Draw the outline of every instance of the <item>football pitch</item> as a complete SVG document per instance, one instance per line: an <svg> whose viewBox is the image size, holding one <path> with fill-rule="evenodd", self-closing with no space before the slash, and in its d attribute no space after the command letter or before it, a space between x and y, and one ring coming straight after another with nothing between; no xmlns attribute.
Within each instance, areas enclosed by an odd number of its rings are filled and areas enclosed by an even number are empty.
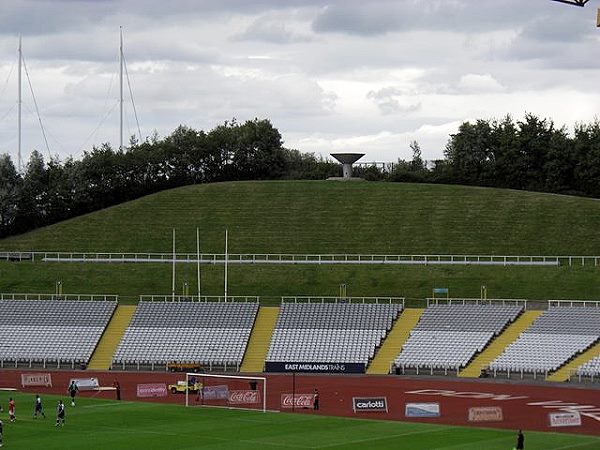
<svg viewBox="0 0 600 450"><path fill-rule="evenodd" d="M0 392L0 403L5 409L0 417L4 423L4 449L61 449L158 449L162 450L191 449L399 449L511 450L515 443L515 431L478 428L468 428L398 422L328 417L302 413L298 414L195 407L191 408L169 404L112 401L84 398L79 398L76 407L71 407L65 395L66 413L66 426L55 428L55 407L59 397L47 395L42 396L46 418L33 419L34 396L30 394ZM587 450L600 449L600 437L553 433L526 432L526 449L550 450L576 449ZM9 395L15 397L17 422L9 424L6 408Z"/></svg>

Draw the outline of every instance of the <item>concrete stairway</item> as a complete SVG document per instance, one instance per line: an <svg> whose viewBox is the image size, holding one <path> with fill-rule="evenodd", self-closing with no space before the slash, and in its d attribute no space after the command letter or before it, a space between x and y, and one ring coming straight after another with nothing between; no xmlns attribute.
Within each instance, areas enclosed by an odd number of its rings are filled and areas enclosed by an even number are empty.
<svg viewBox="0 0 600 450"><path fill-rule="evenodd" d="M475 378L479 377L482 368L487 366L502 353L504 349L518 338L521 333L531 326L534 320L541 315L544 311L526 311L511 324L507 328L503 333L498 336L478 355L474 359L463 371L459 373L459 377L471 378Z"/></svg>
<svg viewBox="0 0 600 450"><path fill-rule="evenodd" d="M548 375L546 379L548 381L563 382L569 380L569 375L573 372L581 365L600 355L600 341L597 341L592 347L565 364L556 371Z"/></svg>
<svg viewBox="0 0 600 450"><path fill-rule="evenodd" d="M411 330L413 329L424 311L424 309L407 309L403 310L400 316L395 322L383 343L374 357L367 369L367 374L388 374L392 363L399 353L402 346L407 340Z"/></svg>
<svg viewBox="0 0 600 450"><path fill-rule="evenodd" d="M136 309L136 305L118 305L108 326L101 338L91 358L87 368L90 370L109 370L113 356L122 337L129 324Z"/></svg>
<svg viewBox="0 0 600 450"><path fill-rule="evenodd" d="M248 344L240 370L240 372L253 373L262 372L264 368L264 364L267 354L279 312L280 307L268 307L260 306L253 329L250 336Z"/></svg>

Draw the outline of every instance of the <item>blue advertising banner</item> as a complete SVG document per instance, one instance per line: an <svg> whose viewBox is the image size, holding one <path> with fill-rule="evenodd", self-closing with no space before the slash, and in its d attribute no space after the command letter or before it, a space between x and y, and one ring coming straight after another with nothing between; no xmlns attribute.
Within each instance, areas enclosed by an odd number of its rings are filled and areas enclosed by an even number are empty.
<svg viewBox="0 0 600 450"><path fill-rule="evenodd" d="M405 417L440 417L440 407L439 403L407 403L405 406Z"/></svg>

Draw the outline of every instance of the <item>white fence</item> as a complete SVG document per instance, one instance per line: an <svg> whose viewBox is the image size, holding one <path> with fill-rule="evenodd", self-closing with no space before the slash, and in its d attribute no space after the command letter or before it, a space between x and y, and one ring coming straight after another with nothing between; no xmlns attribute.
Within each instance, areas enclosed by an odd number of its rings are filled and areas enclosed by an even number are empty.
<svg viewBox="0 0 600 450"><path fill-rule="evenodd" d="M174 260L179 263L224 264L226 260L230 264L337 264L348 265L357 264L361 265L376 264L407 265L468 265L491 266L599 266L600 256L544 256L522 255L403 255L369 254L273 254L264 253L244 254L212 254L203 253L199 255L192 253L177 253ZM173 263L173 253L63 252L0 252L0 261L3 255L10 255L11 261L38 260L49 262L108 263Z"/></svg>
<svg viewBox="0 0 600 450"><path fill-rule="evenodd" d="M46 300L74 300L97 301L118 301L119 297L118 295L91 294L40 294L18 293L0 293L0 300L39 300L37 301Z"/></svg>
<svg viewBox="0 0 600 450"><path fill-rule="evenodd" d="M139 301L174 302L232 302L255 303L259 303L260 299L258 296L200 296L165 295L139 295Z"/></svg>
<svg viewBox="0 0 600 450"><path fill-rule="evenodd" d="M524 299L493 299L471 298L450 298L441 297L437 298L426 298L427 306L438 305L487 305L491 304L512 305L522 305L526 310L528 300Z"/></svg>
<svg viewBox="0 0 600 450"><path fill-rule="evenodd" d="M286 296L282 298L282 303L364 303L373 303L378 304L382 303L386 304L397 303L404 305L405 297L335 297L313 296Z"/></svg>

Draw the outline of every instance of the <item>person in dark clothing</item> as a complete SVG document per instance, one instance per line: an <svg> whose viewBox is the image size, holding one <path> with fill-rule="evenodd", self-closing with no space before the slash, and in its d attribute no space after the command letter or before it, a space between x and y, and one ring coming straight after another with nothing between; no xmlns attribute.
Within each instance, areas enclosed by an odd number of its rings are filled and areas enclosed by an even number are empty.
<svg viewBox="0 0 600 450"><path fill-rule="evenodd" d="M79 390L75 381L71 381L71 382L68 388L68 393L70 394L71 400L71 405L74 406L75 406L75 397L77 393Z"/></svg>
<svg viewBox="0 0 600 450"><path fill-rule="evenodd" d="M37 420L37 417L41 415L44 419L45 418L45 414L43 410L42 402L40 397L37 393L35 397L33 418Z"/></svg>
<svg viewBox="0 0 600 450"><path fill-rule="evenodd" d="M60 426L64 426L65 422L65 408L63 403L60 399L57 406L57 410L56 427Z"/></svg>
<svg viewBox="0 0 600 450"><path fill-rule="evenodd" d="M524 436L521 429L520 431L519 429L517 436L516 449L519 450L523 450L524 448Z"/></svg>
<svg viewBox="0 0 600 450"><path fill-rule="evenodd" d="M317 388L315 388L314 393L314 403L313 401L314 410L319 410L319 392Z"/></svg>
<svg viewBox="0 0 600 450"><path fill-rule="evenodd" d="M114 386L116 394L116 398L119 402L121 399L121 390L120 385L117 379L115 379L113 383L113 388Z"/></svg>
<svg viewBox="0 0 600 450"><path fill-rule="evenodd" d="M3 423L1 419L0 421L0 447L4 446L3 445Z"/></svg>

